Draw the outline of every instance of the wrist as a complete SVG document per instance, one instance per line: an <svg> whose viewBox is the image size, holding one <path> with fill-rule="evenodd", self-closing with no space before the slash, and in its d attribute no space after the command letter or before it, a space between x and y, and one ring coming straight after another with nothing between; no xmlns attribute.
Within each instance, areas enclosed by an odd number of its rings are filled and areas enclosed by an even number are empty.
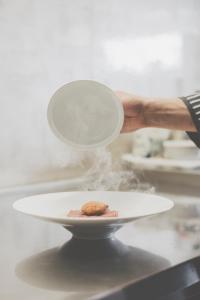
<svg viewBox="0 0 200 300"><path fill-rule="evenodd" d="M143 112L143 128L151 127L153 126L152 121L153 116L154 118L155 110L155 102L157 101L151 98L144 98L142 102Z"/></svg>
<svg viewBox="0 0 200 300"><path fill-rule="evenodd" d="M144 109L144 123L145 127L164 128L168 128L173 129L173 124L176 123L179 112L181 112L181 107L182 103L181 103L180 99L176 98L171 99L163 98L146 98L143 105Z"/></svg>

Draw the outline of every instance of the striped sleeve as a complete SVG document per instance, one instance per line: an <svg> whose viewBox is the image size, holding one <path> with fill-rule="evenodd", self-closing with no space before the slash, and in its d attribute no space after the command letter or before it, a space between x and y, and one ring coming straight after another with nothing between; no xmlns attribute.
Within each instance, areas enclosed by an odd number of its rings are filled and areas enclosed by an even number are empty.
<svg viewBox="0 0 200 300"><path fill-rule="evenodd" d="M197 132L187 132L188 136L192 139L195 144L200 148L200 91L198 91L193 94L185 97L180 97L183 101L187 107L190 113L195 126L197 130Z"/></svg>

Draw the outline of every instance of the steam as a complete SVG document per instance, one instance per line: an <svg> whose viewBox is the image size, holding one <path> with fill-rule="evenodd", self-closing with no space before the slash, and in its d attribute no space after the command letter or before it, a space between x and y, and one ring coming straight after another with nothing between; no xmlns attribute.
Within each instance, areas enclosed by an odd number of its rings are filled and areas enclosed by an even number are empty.
<svg viewBox="0 0 200 300"><path fill-rule="evenodd" d="M124 190L131 191L143 191L151 193L154 192L154 188L150 185L139 180L138 176L134 170L129 170L122 165L120 161L113 161L112 152L107 148L99 148L94 150L82 151L75 150L71 151L70 155L66 156L66 149L64 145L62 150L57 151L53 161L54 161L55 166L62 168L66 168L70 166L79 167L83 172L82 179L82 183L79 189L85 191L109 191L107 190L116 191Z"/></svg>
<svg viewBox="0 0 200 300"><path fill-rule="evenodd" d="M144 189L149 192L154 192L153 188L148 185L142 185L139 180L138 177L133 170L124 170L118 161L117 163L113 163L112 156L111 152L107 148L102 148L97 150L86 153L92 160L91 166L88 170L84 175L86 181L81 187L82 190L113 190L111 191L125 190L134 191Z"/></svg>

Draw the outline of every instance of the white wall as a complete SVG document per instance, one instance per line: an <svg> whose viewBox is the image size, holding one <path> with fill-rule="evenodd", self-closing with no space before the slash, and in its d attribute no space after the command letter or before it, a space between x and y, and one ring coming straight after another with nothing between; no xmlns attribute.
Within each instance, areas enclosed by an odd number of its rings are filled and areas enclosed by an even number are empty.
<svg viewBox="0 0 200 300"><path fill-rule="evenodd" d="M114 89L122 89L145 95L160 95L167 96L187 94L200 87L200 66L199 62L200 44L200 0L170 0L166 1L152 0L56 0L20 0L16 1L8 0L0 0L0 7L0 136L1 140L0 151L0 186L12 185L67 176L68 168L63 168L64 165L80 163L79 155L73 152L62 144L51 134L46 121L46 109L50 96L61 85L67 82L78 79L93 79L98 80L110 86Z"/></svg>

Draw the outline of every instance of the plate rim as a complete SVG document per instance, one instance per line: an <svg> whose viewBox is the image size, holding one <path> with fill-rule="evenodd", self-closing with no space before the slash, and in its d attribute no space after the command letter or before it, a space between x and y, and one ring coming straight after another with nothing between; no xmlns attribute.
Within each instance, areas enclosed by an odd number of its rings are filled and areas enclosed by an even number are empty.
<svg viewBox="0 0 200 300"><path fill-rule="evenodd" d="M118 191L75 191L71 192L59 192L51 193L37 194L25 197L22 198L15 201L12 205L13 209L19 212L45 221L49 221L65 225L77 225L82 224L80 225L87 224L101 224L101 223L105 224L114 223L127 222L127 223L135 220L138 219L160 214L168 211L174 207L174 201L166 197L160 196L160 195L148 194L154 197L163 199L168 202L168 206L169 207L164 210L153 213L146 214L142 215L138 215L126 217L100 217L102 218L96 217L85 218L77 217L53 217L41 215L37 215L23 211L19 208L16 206L22 201L29 201L27 200L34 197L38 197L52 195L50 196L56 195L67 194L70 196L69 194L77 194L82 193L103 192L110 193L108 192L115 193L130 193L144 195L149 195L147 194L149 193L139 192L132 192L126 191L128 192Z"/></svg>

